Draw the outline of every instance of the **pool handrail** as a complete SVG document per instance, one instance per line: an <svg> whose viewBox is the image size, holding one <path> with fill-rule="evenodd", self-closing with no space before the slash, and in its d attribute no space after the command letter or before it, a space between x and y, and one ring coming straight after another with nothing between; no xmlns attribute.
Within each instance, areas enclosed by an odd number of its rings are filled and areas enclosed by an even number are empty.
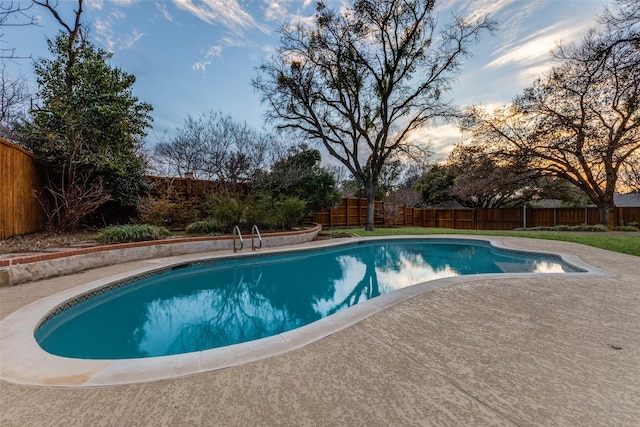
<svg viewBox="0 0 640 427"><path fill-rule="evenodd" d="M238 252L238 251L243 249L243 243L244 241L238 225L236 225L233 230L233 252ZM236 246L236 234L238 235L240 243L240 247L238 249Z"/></svg>
<svg viewBox="0 0 640 427"><path fill-rule="evenodd" d="M254 250L262 248L263 241L259 230L257 225L255 223L252 227L251 232L251 245L253 252ZM259 241L259 245L257 246L254 245L254 239L256 233ZM255 229L255 233L254 235L254 231Z"/></svg>

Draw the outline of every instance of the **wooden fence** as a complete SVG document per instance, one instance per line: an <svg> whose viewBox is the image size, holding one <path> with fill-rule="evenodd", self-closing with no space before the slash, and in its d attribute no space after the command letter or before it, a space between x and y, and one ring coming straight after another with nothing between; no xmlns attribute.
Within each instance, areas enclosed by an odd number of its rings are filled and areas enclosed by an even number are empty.
<svg viewBox="0 0 640 427"><path fill-rule="evenodd" d="M41 169L32 154L15 144L0 138L0 239L8 237L42 231L44 227L45 216L42 207L36 198L35 193L41 193L44 189L44 182ZM156 197L173 196L182 199L190 200L201 199L209 194L220 192L222 188L246 194L248 189L246 184L239 184L232 187L216 181L199 180L190 178L172 178L152 176L147 176L148 180L154 185L150 194Z"/></svg>
<svg viewBox="0 0 640 427"><path fill-rule="evenodd" d="M175 196L187 199L202 198L210 194L220 193L224 190L244 194L248 194L248 186L246 183L234 184L230 184L219 181L205 180L195 179L191 178L147 176L147 179L152 183L153 187L150 192L151 195L156 197Z"/></svg>
<svg viewBox="0 0 640 427"><path fill-rule="evenodd" d="M44 211L33 193L43 190L43 178L39 167L34 157L24 149L12 143L0 138L0 238L5 238L17 235L35 232L42 230L44 218Z"/></svg>
<svg viewBox="0 0 640 427"><path fill-rule="evenodd" d="M478 230L510 230L523 227L531 228L540 226L573 225L589 224L594 225L599 223L599 208L513 208L433 209L420 209L376 201L375 205L374 222L376 226L399 227L408 226ZM366 225L367 208L366 199L346 198L332 210L324 209L314 214L314 222L330 227L360 227ZM617 224L622 225L632 222L640 223L640 207L617 207Z"/></svg>
<svg viewBox="0 0 640 427"><path fill-rule="evenodd" d="M501 209L418 209L377 201L375 205L375 226L415 226L478 230L509 230L525 226L529 227L564 225L595 224L599 222L598 208ZM44 212L34 193L43 191L44 182L41 170L33 156L19 146L0 138L0 239L43 230ZM366 224L367 211L366 198L345 198L338 206L330 210L324 209L312 215L314 222L330 227L360 227ZM170 193L182 194L188 199L220 191L221 183L214 181L199 180L188 178L169 178L148 176L149 180L155 184L151 194L158 196ZM622 225L632 222L640 223L640 207L625 207L616 209L617 224ZM246 194L249 188L242 183L233 190Z"/></svg>

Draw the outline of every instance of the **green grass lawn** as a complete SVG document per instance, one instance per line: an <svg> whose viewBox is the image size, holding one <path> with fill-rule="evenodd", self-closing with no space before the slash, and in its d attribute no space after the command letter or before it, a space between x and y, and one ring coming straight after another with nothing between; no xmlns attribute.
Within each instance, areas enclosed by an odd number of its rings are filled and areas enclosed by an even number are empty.
<svg viewBox="0 0 640 427"><path fill-rule="evenodd" d="M384 236L407 235L452 234L480 235L491 236L507 236L532 238L564 241L582 244L616 252L638 256L640 257L640 233L635 233L631 232L626 235L620 235L603 232L582 233L560 232L514 231L488 231L460 230L437 228L407 227L402 228L379 228L372 232L366 231L362 228L345 230L333 230L337 233L348 231L347 232L361 236Z"/></svg>

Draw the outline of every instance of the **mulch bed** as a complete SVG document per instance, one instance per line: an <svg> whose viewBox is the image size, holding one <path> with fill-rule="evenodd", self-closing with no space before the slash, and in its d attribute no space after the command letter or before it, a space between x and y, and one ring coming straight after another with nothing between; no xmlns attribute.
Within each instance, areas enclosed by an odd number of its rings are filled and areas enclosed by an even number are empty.
<svg viewBox="0 0 640 427"><path fill-rule="evenodd" d="M66 248L77 248L93 246L97 244L94 239L96 232L92 231L82 231L73 233L52 233L48 232L36 233L26 235L16 236L0 240L0 255L14 254L22 254L44 252Z"/></svg>

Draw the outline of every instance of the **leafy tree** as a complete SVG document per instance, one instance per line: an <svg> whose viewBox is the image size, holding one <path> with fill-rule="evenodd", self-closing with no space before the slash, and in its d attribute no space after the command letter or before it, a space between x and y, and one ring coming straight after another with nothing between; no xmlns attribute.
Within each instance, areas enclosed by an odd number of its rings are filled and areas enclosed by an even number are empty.
<svg viewBox="0 0 640 427"><path fill-rule="evenodd" d="M46 198L42 198L51 226L60 230L71 230L77 227L80 221L111 199L123 206L135 206L141 189L146 188L145 165L138 153L146 129L150 123L151 106L140 102L131 94L135 77L109 65L111 54L92 45L84 36L80 22L83 1L79 0L74 25L67 25L49 3L36 3L48 8L66 30L48 42L53 59L40 59L34 65L38 88L38 102L30 111L30 120L18 126L21 143L36 155L47 173Z"/></svg>
<svg viewBox="0 0 640 427"><path fill-rule="evenodd" d="M403 163L397 159L386 161L379 174L378 182L374 196L374 200L381 201L387 198L389 194L395 190L403 170ZM359 180L354 178L349 185L350 185L354 192L354 196L360 198L367 198L367 193L365 188Z"/></svg>
<svg viewBox="0 0 640 427"><path fill-rule="evenodd" d="M339 13L318 2L313 28L302 24L282 29L279 53L259 68L259 76L252 81L270 110L267 116L281 127L296 130L311 140L322 143L329 153L343 164L365 189L368 204L367 229L374 230L374 201L383 166L399 152L409 153L419 147L408 142L412 132L436 118L450 116L453 110L449 102L443 99L443 93L450 88L452 75L460 69L461 59L469 54L468 47L482 31L493 26L487 17L473 22L457 17L440 34L436 34L436 19L432 16L434 0L355 0L352 6Z"/></svg>
<svg viewBox="0 0 640 427"><path fill-rule="evenodd" d="M291 148L287 156L275 162L271 168L270 172L263 175L255 182L256 186L276 195L295 197L306 202L306 213L312 213L325 207L329 208L334 206L341 201L341 193L337 190L334 176L326 169L320 166L321 156L318 150L309 148L306 144Z"/></svg>
<svg viewBox="0 0 640 427"><path fill-rule="evenodd" d="M452 188L454 184L455 175L453 169L446 165L434 165L430 170L421 177L414 183L414 188L420 192L422 196L422 203L427 206L433 206L450 201L454 199L451 193Z"/></svg>
<svg viewBox="0 0 640 427"><path fill-rule="evenodd" d="M566 180L582 190L600 210L600 223L611 225L615 222L614 194L618 187L620 174L640 150L640 59L639 16L634 2L619 2L626 7L622 10L636 13L622 14L626 19L619 21L608 19L606 27L590 30L581 43L559 48L556 55L560 63L544 76L540 78L510 105L490 113L480 108L471 109L471 120L467 127L477 141L492 144L496 156L516 158L527 163L527 169Z"/></svg>

